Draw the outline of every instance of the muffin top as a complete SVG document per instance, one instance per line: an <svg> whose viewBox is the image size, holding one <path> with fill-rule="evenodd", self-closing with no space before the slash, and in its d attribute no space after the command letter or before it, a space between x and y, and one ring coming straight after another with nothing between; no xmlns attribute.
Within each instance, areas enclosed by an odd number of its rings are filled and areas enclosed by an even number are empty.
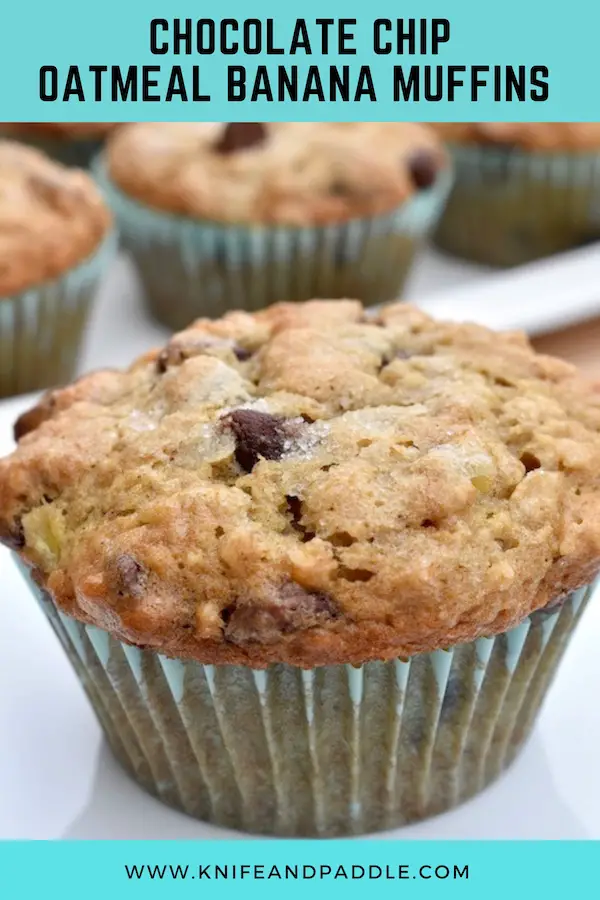
<svg viewBox="0 0 600 900"><path fill-rule="evenodd" d="M20 135L44 138L65 139L65 140L74 139L102 138L106 135L115 127L115 123L0 123L0 130L12 134L16 137Z"/></svg>
<svg viewBox="0 0 600 900"><path fill-rule="evenodd" d="M35 578L65 612L131 643L208 663L249 663L256 667L282 661L307 666L403 656L502 631L592 580L600 565L600 396L567 364L535 353L521 334L498 335L481 327L439 323L403 304L371 316L355 301L315 301L277 305L254 315L234 311L219 321L201 320L124 371L99 371L51 394L16 422L18 448L0 463L0 535L33 567Z"/></svg>
<svg viewBox="0 0 600 900"><path fill-rule="evenodd" d="M594 151L600 149L600 123L437 123L431 125L439 136L445 140L462 143L493 144L547 152L572 151Z"/></svg>
<svg viewBox="0 0 600 900"><path fill-rule="evenodd" d="M431 186L447 160L435 133L423 125L401 123L265 123L135 123L118 130L108 143L107 162L109 174L119 187L129 195L156 209L186 216L235 223L325 224L390 212L419 191Z"/></svg>
<svg viewBox="0 0 600 900"><path fill-rule="evenodd" d="M92 179L82 171L60 165L36 150L11 141L0 141L0 299L57 277L82 261L96 248L110 227L110 215Z"/></svg>

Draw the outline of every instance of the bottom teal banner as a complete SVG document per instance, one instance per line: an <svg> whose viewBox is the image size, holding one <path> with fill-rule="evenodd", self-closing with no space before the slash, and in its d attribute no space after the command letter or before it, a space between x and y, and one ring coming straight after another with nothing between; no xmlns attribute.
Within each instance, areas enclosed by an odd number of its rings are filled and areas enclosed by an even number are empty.
<svg viewBox="0 0 600 900"><path fill-rule="evenodd" d="M305 841L179 841L0 842L0 899L25 900L60 893L61 900L154 897L262 898L320 897L453 897L485 896L486 900L540 897L563 899L568 893L583 896L599 896L600 842L422 842L387 840Z"/></svg>

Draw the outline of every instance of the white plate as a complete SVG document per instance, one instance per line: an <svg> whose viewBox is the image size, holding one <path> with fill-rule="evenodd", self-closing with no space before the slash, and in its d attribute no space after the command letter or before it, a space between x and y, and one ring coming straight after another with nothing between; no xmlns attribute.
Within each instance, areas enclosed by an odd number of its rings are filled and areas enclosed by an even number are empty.
<svg viewBox="0 0 600 900"><path fill-rule="evenodd" d="M522 329L533 335L551 331L600 314L600 288L597 281L600 268L600 243L590 247L507 272L496 272L449 258L430 250L422 255L407 286L404 297L434 315L453 321L469 320L500 329ZM126 365L137 355L162 342L168 332L153 322L145 312L138 283L129 261L120 256L105 282L92 321L81 362L80 372L101 367Z"/></svg>
<svg viewBox="0 0 600 900"><path fill-rule="evenodd" d="M120 769L107 748L82 691L51 629L29 594L8 553L0 548L0 804L0 839L193 839L235 836L172 811L145 794ZM529 744L511 770L483 794L453 812L421 824L385 835L412 839L600 839L600 780L597 776L597 748L600 743L600 706L597 702L597 687L600 683L600 595L596 596L569 648L558 677ZM0 456L11 450L11 423L30 401L21 399L0 403Z"/></svg>

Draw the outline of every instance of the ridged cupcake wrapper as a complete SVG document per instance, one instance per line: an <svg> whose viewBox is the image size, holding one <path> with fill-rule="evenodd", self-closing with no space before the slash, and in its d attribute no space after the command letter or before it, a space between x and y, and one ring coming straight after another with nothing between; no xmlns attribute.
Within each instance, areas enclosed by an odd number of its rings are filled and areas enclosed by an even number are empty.
<svg viewBox="0 0 600 900"><path fill-rule="evenodd" d="M94 170L119 225L122 243L136 264L151 313L171 330L181 329L200 316L218 317L230 309L256 310L278 301L300 301L316 298L358 297L368 305L396 299L407 276L416 252L435 226L453 180L449 171L442 172L433 188L421 191L392 214L323 227L250 226L210 223L155 211L128 197L111 182L100 159Z"/></svg>
<svg viewBox="0 0 600 900"><path fill-rule="evenodd" d="M100 151L104 142L102 139L94 138L54 138L0 129L0 137L26 144L46 154L58 162L68 166L87 169Z"/></svg>
<svg viewBox="0 0 600 900"><path fill-rule="evenodd" d="M73 377L89 313L102 275L114 254L115 244L114 235L109 235L89 258L59 278L9 297L0 297L0 398L44 389L67 382Z"/></svg>
<svg viewBox="0 0 600 900"><path fill-rule="evenodd" d="M445 251L479 263L506 267L522 264L600 239L600 153L546 153L491 146L450 146L455 168L455 182L435 235L435 243Z"/></svg>
<svg viewBox="0 0 600 900"><path fill-rule="evenodd" d="M232 829L277 836L343 836L391 828L448 810L482 790L510 764L527 738L566 645L589 598L591 587L574 593L553 613L537 613L506 634L401 661L372 662L359 667L339 665L306 671L281 663L261 672L240 666L214 666L173 659L121 643L104 631L80 623L58 611L50 600L34 589L92 703L114 753L133 778L159 799L193 816Z"/></svg>

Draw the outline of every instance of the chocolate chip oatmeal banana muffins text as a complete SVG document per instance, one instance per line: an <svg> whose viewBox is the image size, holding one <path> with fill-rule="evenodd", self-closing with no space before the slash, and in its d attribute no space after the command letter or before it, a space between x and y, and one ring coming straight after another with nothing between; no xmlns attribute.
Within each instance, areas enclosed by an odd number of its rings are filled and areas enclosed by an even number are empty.
<svg viewBox="0 0 600 900"><path fill-rule="evenodd" d="M406 123L138 123L120 129L111 139L98 170L121 227L124 242L137 264L152 311L167 325L178 329L200 314L220 314L230 308L258 309L275 300L307 300L314 296L340 297L357 294L372 302L396 298L415 253L437 220L451 182L449 163L437 136L425 126Z"/></svg>
<svg viewBox="0 0 600 900"><path fill-rule="evenodd" d="M600 123L440 123L432 126L441 138L447 141L455 163L456 181L447 206L436 233L436 241L443 249L476 262L504 266L518 265L590 242L600 237Z"/></svg>
<svg viewBox="0 0 600 900"><path fill-rule="evenodd" d="M110 214L92 180L83 172L63 167L37 151L15 142L0 141L0 396L30 391L64 382L73 376L78 349L93 295L110 251Z"/></svg>
<svg viewBox="0 0 600 900"><path fill-rule="evenodd" d="M125 371L100 371L50 395L17 422L18 450L0 463L0 534L26 563L45 598L41 601L80 673L117 755L148 789L189 812L234 827L279 834L337 834L382 828L444 810L477 791L508 764L523 743L600 564L600 397L565 363L535 354L521 335L498 335L477 326L440 324L409 307L395 304L375 316L354 301L314 302L200 321ZM159 775L161 752L169 757L170 775Z"/></svg>

